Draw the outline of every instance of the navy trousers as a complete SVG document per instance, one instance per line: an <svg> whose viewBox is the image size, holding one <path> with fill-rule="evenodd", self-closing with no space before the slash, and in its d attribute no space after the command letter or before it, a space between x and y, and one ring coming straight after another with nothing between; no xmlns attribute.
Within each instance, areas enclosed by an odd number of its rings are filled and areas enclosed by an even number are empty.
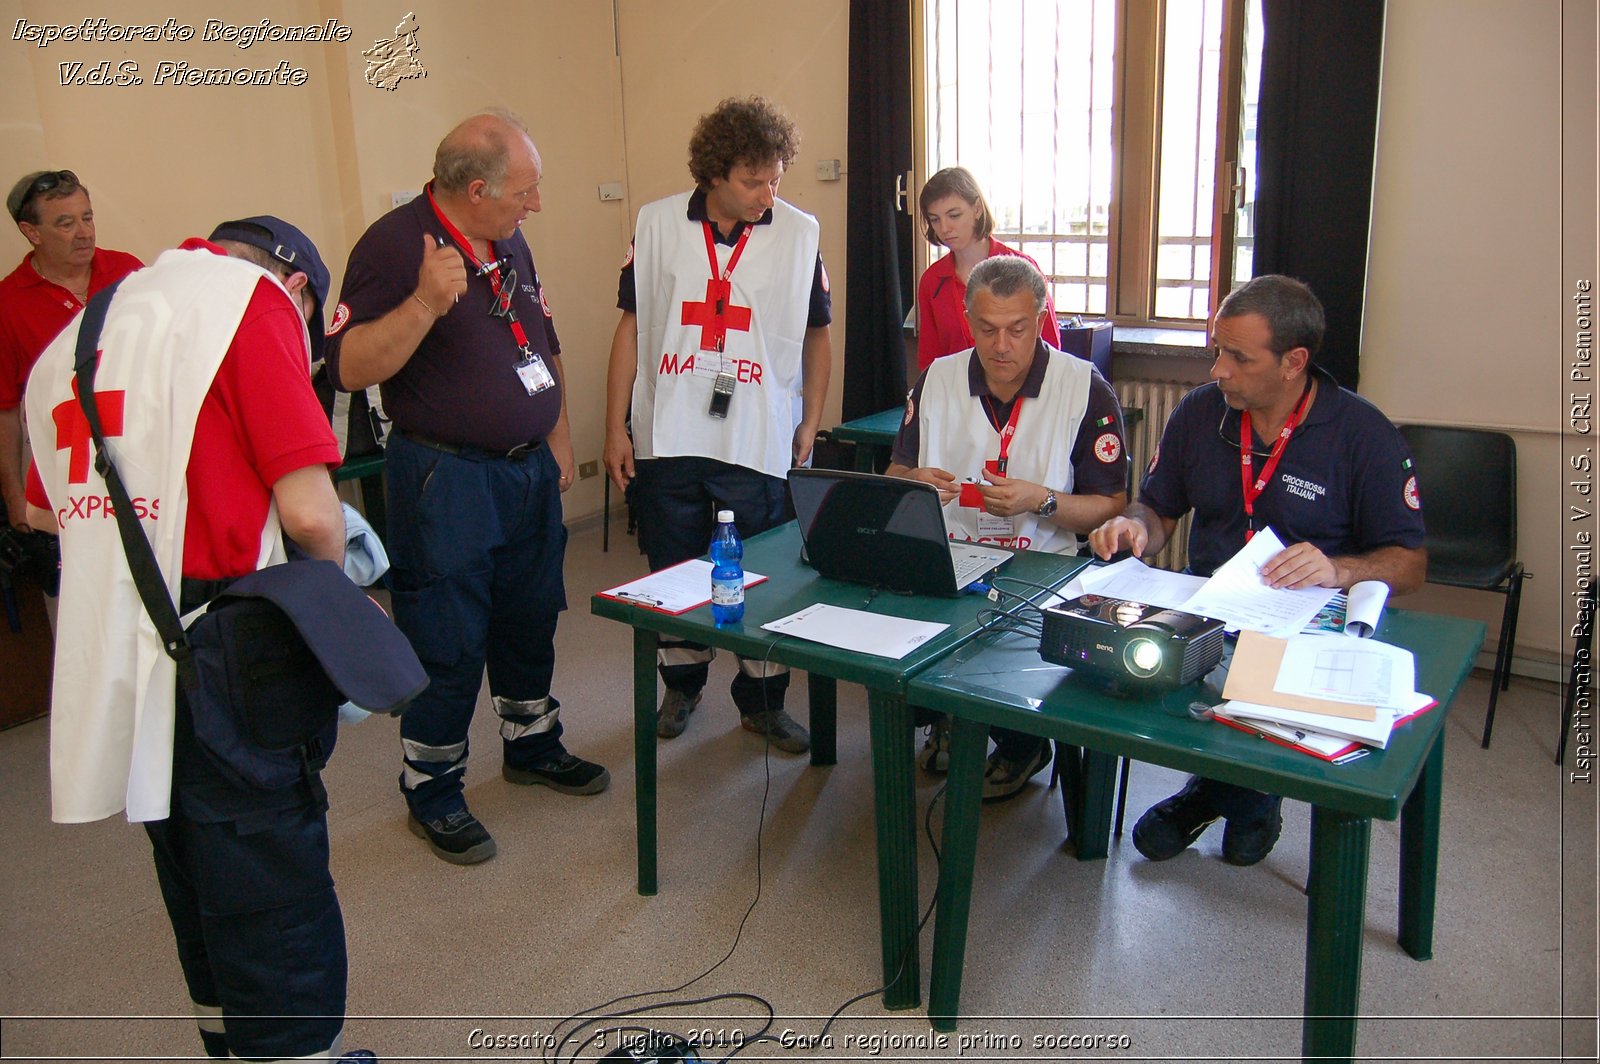
<svg viewBox="0 0 1600 1064"><path fill-rule="evenodd" d="M513 709L502 727L505 762L524 769L561 754L561 728L553 703L546 705L553 675L557 618L566 605L562 568L567 536L562 520L558 467L547 446L510 459L468 449L457 455L420 444L395 431L388 444L385 474L389 519L390 588L396 625L409 638L431 681L402 717L401 736L406 759L401 788L418 819L435 819L465 807L462 792L468 730L486 669L496 705L514 705L538 715L537 721Z"/></svg>
<svg viewBox="0 0 1600 1064"><path fill-rule="evenodd" d="M637 461L635 485L640 543L653 572L705 554L715 528L716 510L731 509L742 540L793 519L785 480L705 457L684 456ZM730 692L741 715L782 708L790 677L785 666L763 666L760 661L742 658ZM712 650L703 644L663 639L659 670L666 687L693 696L707 683Z"/></svg>
<svg viewBox="0 0 1600 1064"><path fill-rule="evenodd" d="M249 790L230 784L195 742L192 723L180 692L174 746L174 776L171 815L165 820L146 823L158 878L190 996L198 1012L221 1013L220 1033L214 1020L200 1023L208 1053L262 1060L301 1057L335 1047L342 1034L346 1001L347 963L343 919L328 866L329 847L325 808L304 785L273 793Z"/></svg>

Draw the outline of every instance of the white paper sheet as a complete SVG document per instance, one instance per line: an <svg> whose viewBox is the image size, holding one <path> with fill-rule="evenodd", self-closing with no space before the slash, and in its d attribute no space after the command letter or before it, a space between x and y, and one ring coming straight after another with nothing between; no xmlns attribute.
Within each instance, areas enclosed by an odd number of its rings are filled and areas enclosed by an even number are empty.
<svg viewBox="0 0 1600 1064"><path fill-rule="evenodd" d="M1415 680L1414 656L1406 649L1354 636L1333 634L1303 635L1288 638L1273 689L1284 694L1313 697L1357 705L1396 706L1412 693Z"/></svg>
<svg viewBox="0 0 1600 1064"><path fill-rule="evenodd" d="M857 652L900 659L948 628L948 624L905 619L819 603L762 625L763 629Z"/></svg>
<svg viewBox="0 0 1600 1064"><path fill-rule="evenodd" d="M1285 547L1271 528L1260 531L1232 558L1222 566L1184 606L1186 611L1224 621L1229 627L1257 631L1285 639L1300 631L1337 592L1334 588L1313 588L1294 590L1269 588L1260 578L1260 568Z"/></svg>
<svg viewBox="0 0 1600 1064"><path fill-rule="evenodd" d="M711 597L710 576L713 563L704 559L693 559L607 590L600 594L632 603L658 609L671 614L678 614L708 603ZM767 579L766 575L745 571L744 581L746 589Z"/></svg>
<svg viewBox="0 0 1600 1064"><path fill-rule="evenodd" d="M1190 599L1207 582L1203 577L1151 568L1138 559L1131 557L1107 566L1090 566L1082 570L1060 591L1065 597L1072 598L1091 593L1113 598L1130 600L1169 609L1185 608Z"/></svg>

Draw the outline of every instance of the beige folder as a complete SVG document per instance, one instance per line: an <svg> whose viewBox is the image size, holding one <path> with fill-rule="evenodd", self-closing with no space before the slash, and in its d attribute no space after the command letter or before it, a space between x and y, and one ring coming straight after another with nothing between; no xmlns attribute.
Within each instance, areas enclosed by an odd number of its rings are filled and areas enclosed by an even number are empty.
<svg viewBox="0 0 1600 1064"><path fill-rule="evenodd" d="M1274 686L1287 645L1286 640L1250 631L1241 631L1223 691L1224 698L1263 705L1365 721L1376 721L1376 706L1354 704L1307 696L1287 694L1276 690Z"/></svg>

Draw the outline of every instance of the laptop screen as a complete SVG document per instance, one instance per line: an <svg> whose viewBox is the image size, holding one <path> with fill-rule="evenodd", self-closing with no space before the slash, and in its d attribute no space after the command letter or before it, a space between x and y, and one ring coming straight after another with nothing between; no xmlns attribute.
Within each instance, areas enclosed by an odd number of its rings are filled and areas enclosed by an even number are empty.
<svg viewBox="0 0 1600 1064"><path fill-rule="evenodd" d="M944 595L957 594L949 541L937 492L931 485L899 478L830 470L794 469L788 482L809 564L824 576L902 592Z"/></svg>

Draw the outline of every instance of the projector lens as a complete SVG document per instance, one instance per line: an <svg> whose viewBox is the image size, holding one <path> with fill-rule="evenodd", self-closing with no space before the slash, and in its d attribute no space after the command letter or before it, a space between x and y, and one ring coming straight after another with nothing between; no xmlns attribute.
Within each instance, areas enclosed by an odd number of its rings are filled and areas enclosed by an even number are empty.
<svg viewBox="0 0 1600 1064"><path fill-rule="evenodd" d="M1124 648L1124 662L1130 673L1136 677L1143 678L1155 675L1162 665L1162 648L1152 640L1142 638L1130 641Z"/></svg>

